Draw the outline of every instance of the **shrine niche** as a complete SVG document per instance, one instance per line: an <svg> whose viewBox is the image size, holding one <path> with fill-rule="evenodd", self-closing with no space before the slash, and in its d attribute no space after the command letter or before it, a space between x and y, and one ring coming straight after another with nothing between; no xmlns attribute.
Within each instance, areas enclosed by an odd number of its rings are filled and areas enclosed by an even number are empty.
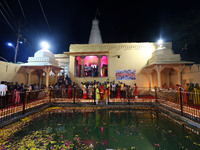
<svg viewBox="0 0 200 150"><path fill-rule="evenodd" d="M75 59L75 77L107 77L108 75L108 60L107 56L103 55L104 56L99 55L95 56L96 55L92 56L76 56Z"/></svg>

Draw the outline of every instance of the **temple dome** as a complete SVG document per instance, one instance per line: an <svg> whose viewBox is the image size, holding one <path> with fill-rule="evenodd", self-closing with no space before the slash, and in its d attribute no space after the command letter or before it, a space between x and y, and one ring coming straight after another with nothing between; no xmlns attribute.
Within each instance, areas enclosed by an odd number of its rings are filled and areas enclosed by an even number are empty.
<svg viewBox="0 0 200 150"><path fill-rule="evenodd" d="M92 26L90 34L89 41L88 43L91 44L102 44L103 43L102 40L100 31L99 26L99 21L95 18L92 22Z"/></svg>
<svg viewBox="0 0 200 150"><path fill-rule="evenodd" d="M34 57L48 57L54 59L55 59L55 58L54 54L47 49L40 49L42 50L38 50L34 55Z"/></svg>

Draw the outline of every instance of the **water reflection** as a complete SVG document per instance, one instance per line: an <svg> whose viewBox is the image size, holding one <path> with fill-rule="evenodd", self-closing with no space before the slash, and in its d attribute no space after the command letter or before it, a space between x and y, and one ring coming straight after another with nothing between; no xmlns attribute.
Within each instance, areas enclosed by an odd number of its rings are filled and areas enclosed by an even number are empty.
<svg viewBox="0 0 200 150"><path fill-rule="evenodd" d="M62 107L64 108L54 108L43 111L39 113L35 116L31 116L32 118L22 130L17 132L12 136L13 138L4 139L6 146L16 144L20 147L19 143L33 142L32 146L36 145L38 141L42 147L46 149L50 149L60 147L65 149L69 148L74 149L104 149L108 148L115 149L187 149L200 149L200 144L199 129L194 129L173 117L156 110L116 110L110 109L104 110L100 109L86 108L71 109ZM24 145L22 146L28 147L28 145Z"/></svg>

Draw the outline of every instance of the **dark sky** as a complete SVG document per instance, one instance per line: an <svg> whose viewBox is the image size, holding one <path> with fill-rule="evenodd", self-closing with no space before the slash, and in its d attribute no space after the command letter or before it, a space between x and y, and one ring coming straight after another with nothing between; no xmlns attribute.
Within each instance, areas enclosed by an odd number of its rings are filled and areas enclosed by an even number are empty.
<svg viewBox="0 0 200 150"><path fill-rule="evenodd" d="M171 41L173 44L175 53L179 53L181 48L186 42L188 47L194 45L192 42L188 42L188 38L192 41L191 37L194 35L188 35L190 31L188 26L192 24L192 20L196 23L190 29L195 28L195 35L195 40L200 38L198 30L200 26L198 18L200 18L199 7L198 3L179 1L158 1L142 0L132 1L122 0L118 2L115 0L101 0L97 1L93 0L18 0L0 0L1 5L0 9L6 17L13 28L17 32L18 28L18 24L21 24L22 35L21 40L25 39L28 41L21 45L20 44L17 61L26 61L28 57L33 56L38 49L41 49L40 45L40 41L44 40L49 42L51 46L50 50L54 53L63 53L64 51L68 51L70 44L84 44L88 43L92 20L94 19L97 8L99 9L100 14L98 18L100 22L99 24L103 41L105 43L134 42L156 42L161 37L167 42ZM13 61L14 57L14 49L5 45L9 40L15 44L16 44L16 35L1 13L0 16L0 56L3 57L9 61ZM191 57L196 53L198 54L195 49L200 49L198 44L193 47L190 53ZM41 2L44 11L48 22L46 22L39 2ZM10 10L8 9L7 5L9 6Z"/></svg>

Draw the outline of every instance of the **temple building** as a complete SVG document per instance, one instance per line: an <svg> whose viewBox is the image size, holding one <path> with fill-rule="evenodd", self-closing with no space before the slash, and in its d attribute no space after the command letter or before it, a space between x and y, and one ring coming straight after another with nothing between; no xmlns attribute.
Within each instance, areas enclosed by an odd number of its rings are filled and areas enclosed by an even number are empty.
<svg viewBox="0 0 200 150"><path fill-rule="evenodd" d="M172 48L172 42L166 42L160 45L157 43L142 42L140 43L103 43L102 40L98 24L99 23L97 19L93 19L92 26L88 44L71 44L68 52L64 53L69 56L69 75L73 81L78 83L85 82L92 82L95 80L100 82L104 82L109 80L109 82L115 81L116 84L118 81L133 86L135 82L141 87L150 87L157 86L161 87L162 84L166 84L169 86L170 82L173 82L175 84L182 84L182 74L185 67L190 66L195 62L181 61L180 54L174 54Z"/></svg>
<svg viewBox="0 0 200 150"><path fill-rule="evenodd" d="M1 66L0 75L1 73L0 80L3 81L16 82L27 84L32 84L36 83L43 84L47 86L54 84L58 81L58 77L63 76L69 76L73 82L80 84L82 82L94 82L94 80L101 82L105 82L107 81L111 82L115 81L115 83L121 82L133 86L135 82L140 87L152 87L156 86L160 87L164 84L169 87L170 83L175 85L180 84L184 86L187 83L200 83L200 65L193 62L185 61L181 60L180 54L174 54L171 42L165 42L162 44L146 42L130 43L103 43L99 26L99 21L96 19L93 20L88 44L71 44L69 48L69 52L65 52L62 54L52 54L48 49L43 49L36 52L33 57L28 57L28 63L22 64L14 64L0 61L0 68Z"/></svg>
<svg viewBox="0 0 200 150"><path fill-rule="evenodd" d="M52 84L57 82L57 78L60 71L63 70L62 68L58 66L58 62L55 58L54 54L47 49L40 49L42 50L38 50L34 55L34 57L29 57L28 59L28 63L22 64L20 65L25 69L28 75L27 85L33 84L31 81L32 78L31 77L32 74L35 73L38 75L40 87L44 82L43 79L44 76L45 78L45 83L46 87L49 87L50 81L50 79L49 79L51 75L55 76L55 79L53 83L51 81L51 85Z"/></svg>

